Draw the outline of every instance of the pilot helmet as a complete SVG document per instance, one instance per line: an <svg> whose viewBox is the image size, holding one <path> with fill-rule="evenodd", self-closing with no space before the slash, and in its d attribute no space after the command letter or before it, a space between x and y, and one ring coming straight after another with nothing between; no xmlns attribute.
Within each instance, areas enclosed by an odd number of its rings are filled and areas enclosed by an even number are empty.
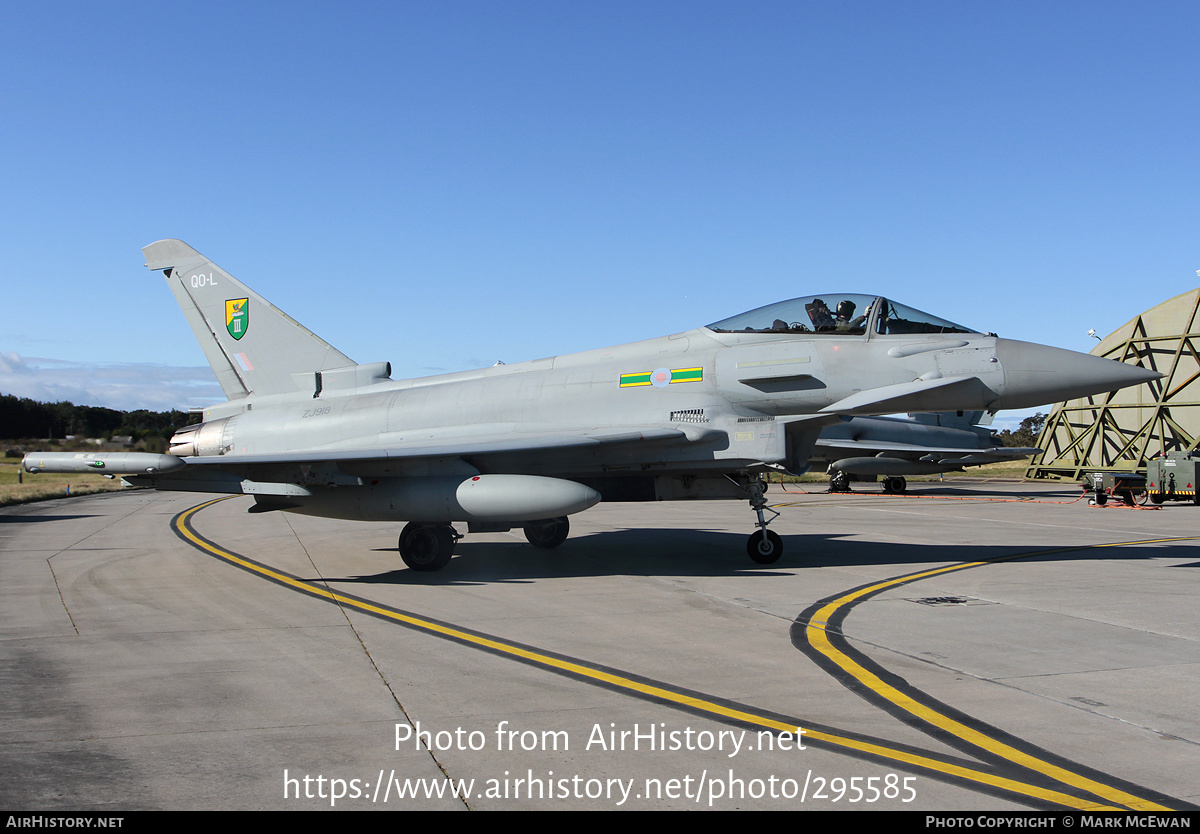
<svg viewBox="0 0 1200 834"><path fill-rule="evenodd" d="M838 303L837 308L837 315L844 318L850 318L853 314L857 306L850 300L846 299Z"/></svg>

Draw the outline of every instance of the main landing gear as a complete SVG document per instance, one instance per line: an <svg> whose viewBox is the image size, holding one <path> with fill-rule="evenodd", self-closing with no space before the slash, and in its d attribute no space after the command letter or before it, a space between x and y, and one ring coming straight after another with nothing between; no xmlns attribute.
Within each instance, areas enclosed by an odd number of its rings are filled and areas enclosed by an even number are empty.
<svg viewBox="0 0 1200 834"><path fill-rule="evenodd" d="M767 529L769 523L780 515L768 506L765 496L766 484L761 478L754 477L744 484L749 493L750 506L756 512L757 518L756 525L759 529L749 537L747 544L747 552L751 559L759 564L771 564L777 561L783 553L783 544L779 535ZM764 511L773 513L769 521L764 516Z"/></svg>
<svg viewBox="0 0 1200 834"><path fill-rule="evenodd" d="M398 549L403 561L412 570L429 572L439 570L449 563L457 539L461 537L450 524L421 524L412 521L404 527L399 538Z"/></svg>
<svg viewBox="0 0 1200 834"><path fill-rule="evenodd" d="M830 473L830 492L851 492L851 484L849 475L841 470L835 470ZM901 476L888 476L883 478L882 489L883 493L897 495L904 494L907 488L906 479Z"/></svg>
<svg viewBox="0 0 1200 834"><path fill-rule="evenodd" d="M398 547L402 560L411 570L429 572L440 570L450 562L456 541L463 537L449 524L430 524L411 522L404 527L399 538ZM523 528L526 539L534 546L545 549L556 548L566 540L569 534L569 522L566 516L524 523ZM501 531L510 528L502 526Z"/></svg>
<svg viewBox="0 0 1200 834"><path fill-rule="evenodd" d="M882 487L884 494L895 494L897 495L906 493L906 481L904 477L900 476L891 476L883 478Z"/></svg>
<svg viewBox="0 0 1200 834"><path fill-rule="evenodd" d="M569 522L566 516L530 522L524 525L523 530L526 538L534 546L545 549L556 548L566 540L569 534Z"/></svg>
<svg viewBox="0 0 1200 834"><path fill-rule="evenodd" d="M851 491L850 478L848 474L840 470L833 470L829 476L830 488L830 492L847 492Z"/></svg>

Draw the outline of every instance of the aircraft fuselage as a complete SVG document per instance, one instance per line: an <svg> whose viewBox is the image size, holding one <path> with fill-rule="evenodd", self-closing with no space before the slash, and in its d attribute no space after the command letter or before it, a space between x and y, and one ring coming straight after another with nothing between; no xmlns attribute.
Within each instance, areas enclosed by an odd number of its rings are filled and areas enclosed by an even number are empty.
<svg viewBox="0 0 1200 834"><path fill-rule="evenodd" d="M949 401L955 408L986 409L1004 395L1004 374L996 356L997 337L980 335L948 341L941 336L829 336L807 339L792 335L721 334L702 328L671 336L610 348L439 376L377 383L348 390L314 390L231 402L205 410L205 426L224 420L219 440L190 454L244 457L364 450L468 442L472 437L550 431L654 427L677 429L691 442L681 446L630 441L616 460L608 443L601 460L591 448L521 451L520 462L488 459L479 471L581 476L627 472L638 466L666 472L710 467L724 470L773 464L802 472L807 450L788 446L803 442L810 424L828 425L842 419L820 411L864 390L946 377L938 370L982 382L944 396L935 388L909 397L933 410ZM342 465L343 469L380 474L428 471L429 461L407 460Z"/></svg>
<svg viewBox="0 0 1200 834"><path fill-rule="evenodd" d="M1154 372L1077 353L982 334L880 297L841 293L780 301L695 330L626 345L433 377L393 381L388 363L357 364L180 240L162 240L144 248L148 267L163 272L229 401L204 410L203 422L176 432L168 455L103 456L37 453L25 459L29 471L106 470L155 488L255 495L255 511L280 510L366 520L409 521L399 547L410 567L426 571L445 565L457 534L450 521L502 528L521 523L532 544L553 548L566 537L567 516L601 501L747 497L759 520L747 549L756 561L771 562L782 552L779 537L769 530L762 472L804 472L821 429L854 417L904 412L1020 408L1106 391L1158 377Z"/></svg>

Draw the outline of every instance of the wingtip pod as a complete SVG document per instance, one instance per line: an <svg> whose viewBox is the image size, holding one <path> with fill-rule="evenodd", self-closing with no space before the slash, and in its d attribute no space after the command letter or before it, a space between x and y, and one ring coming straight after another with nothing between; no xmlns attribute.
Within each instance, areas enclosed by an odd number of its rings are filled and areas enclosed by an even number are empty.
<svg viewBox="0 0 1200 834"><path fill-rule="evenodd" d="M180 458L170 455L139 452L121 453L32 452L25 455L22 462L23 469L31 473L94 473L120 475L145 474L155 474L174 471L186 465Z"/></svg>

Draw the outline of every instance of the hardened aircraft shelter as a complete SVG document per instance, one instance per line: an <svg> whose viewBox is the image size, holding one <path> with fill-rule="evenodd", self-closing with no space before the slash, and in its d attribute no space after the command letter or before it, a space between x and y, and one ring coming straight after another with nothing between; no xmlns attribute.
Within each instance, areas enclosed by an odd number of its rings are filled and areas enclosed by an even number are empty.
<svg viewBox="0 0 1200 834"><path fill-rule="evenodd" d="M1163 372L1163 379L1101 395L1082 398L1057 405L1046 422L1037 444L1044 452L1033 459L1025 477L1079 479L1085 471L1099 469L1144 473L1148 460L1163 452L1197 450L1200 424L1200 287L1175 297L1135 317L1098 344L1092 354Z"/></svg>

